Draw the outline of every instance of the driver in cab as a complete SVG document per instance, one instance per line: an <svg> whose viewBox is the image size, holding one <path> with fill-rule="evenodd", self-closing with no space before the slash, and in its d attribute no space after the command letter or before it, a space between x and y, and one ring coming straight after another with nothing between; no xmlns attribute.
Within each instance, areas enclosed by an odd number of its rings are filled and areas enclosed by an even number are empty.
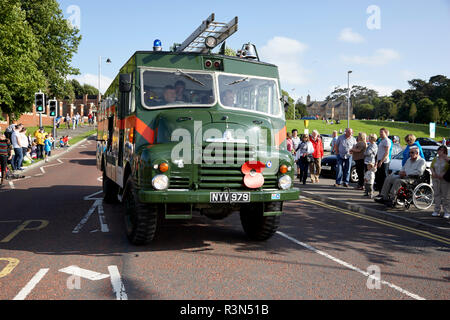
<svg viewBox="0 0 450 320"><path fill-rule="evenodd" d="M177 97L176 90L174 86L169 85L164 88L163 98L160 104L163 105L167 105L175 103Z"/></svg>

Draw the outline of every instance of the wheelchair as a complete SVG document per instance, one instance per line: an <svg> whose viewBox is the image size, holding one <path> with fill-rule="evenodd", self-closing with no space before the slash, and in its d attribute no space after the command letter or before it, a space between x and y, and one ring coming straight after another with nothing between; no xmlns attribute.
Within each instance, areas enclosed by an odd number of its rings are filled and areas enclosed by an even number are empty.
<svg viewBox="0 0 450 320"><path fill-rule="evenodd" d="M409 211L410 208L412 204L419 210L427 210L433 205L434 201L434 191L432 185L432 174L430 169L426 169L423 175L415 179L411 182L407 181L405 186L400 187L397 193L395 198L392 202L392 207L402 207Z"/></svg>

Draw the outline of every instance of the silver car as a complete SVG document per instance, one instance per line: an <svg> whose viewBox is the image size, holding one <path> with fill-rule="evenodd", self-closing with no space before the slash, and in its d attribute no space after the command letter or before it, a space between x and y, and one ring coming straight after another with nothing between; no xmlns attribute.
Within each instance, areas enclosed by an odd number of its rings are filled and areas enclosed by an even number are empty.
<svg viewBox="0 0 450 320"><path fill-rule="evenodd" d="M332 135L325 134L321 134L322 141L324 149L324 151L331 152L331 144L333 137L332 139Z"/></svg>

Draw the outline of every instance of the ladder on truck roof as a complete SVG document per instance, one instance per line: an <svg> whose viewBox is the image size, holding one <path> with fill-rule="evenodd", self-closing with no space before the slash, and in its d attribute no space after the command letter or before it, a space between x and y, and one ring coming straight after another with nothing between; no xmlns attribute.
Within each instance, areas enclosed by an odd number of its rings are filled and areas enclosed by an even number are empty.
<svg viewBox="0 0 450 320"><path fill-rule="evenodd" d="M206 46L205 42L207 38L212 36L217 39L216 47L228 38L237 31L238 27L238 17L236 17L229 22L228 24L215 21L215 14L213 13L185 40L180 46L176 48L176 52L185 52L204 53L208 53L211 49Z"/></svg>

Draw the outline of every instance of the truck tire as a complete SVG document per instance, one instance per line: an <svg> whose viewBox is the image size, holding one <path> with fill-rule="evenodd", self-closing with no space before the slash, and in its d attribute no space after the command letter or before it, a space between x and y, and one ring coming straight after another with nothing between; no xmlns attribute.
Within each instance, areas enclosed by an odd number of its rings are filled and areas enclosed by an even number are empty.
<svg viewBox="0 0 450 320"><path fill-rule="evenodd" d="M275 212L282 211L282 202L275 202L271 203L267 203L265 206L264 203L254 204L248 206L244 206L241 208L240 215L241 223L243 227L244 231L250 239L258 241L264 241L270 239L275 233L279 225L280 221L280 216L271 216L265 217L263 212Z"/></svg>
<svg viewBox="0 0 450 320"><path fill-rule="evenodd" d="M154 239L157 227L157 220L158 212L157 207L142 203L139 200L132 177L129 178L125 187L124 197L123 201L125 206L125 225L127 237L132 244L137 245L145 245L150 243Z"/></svg>
<svg viewBox="0 0 450 320"><path fill-rule="evenodd" d="M105 171L103 171L103 175L102 182L104 198L104 202L107 203L111 204L118 203L118 198L117 198L119 190L119 186L113 181L107 177Z"/></svg>

